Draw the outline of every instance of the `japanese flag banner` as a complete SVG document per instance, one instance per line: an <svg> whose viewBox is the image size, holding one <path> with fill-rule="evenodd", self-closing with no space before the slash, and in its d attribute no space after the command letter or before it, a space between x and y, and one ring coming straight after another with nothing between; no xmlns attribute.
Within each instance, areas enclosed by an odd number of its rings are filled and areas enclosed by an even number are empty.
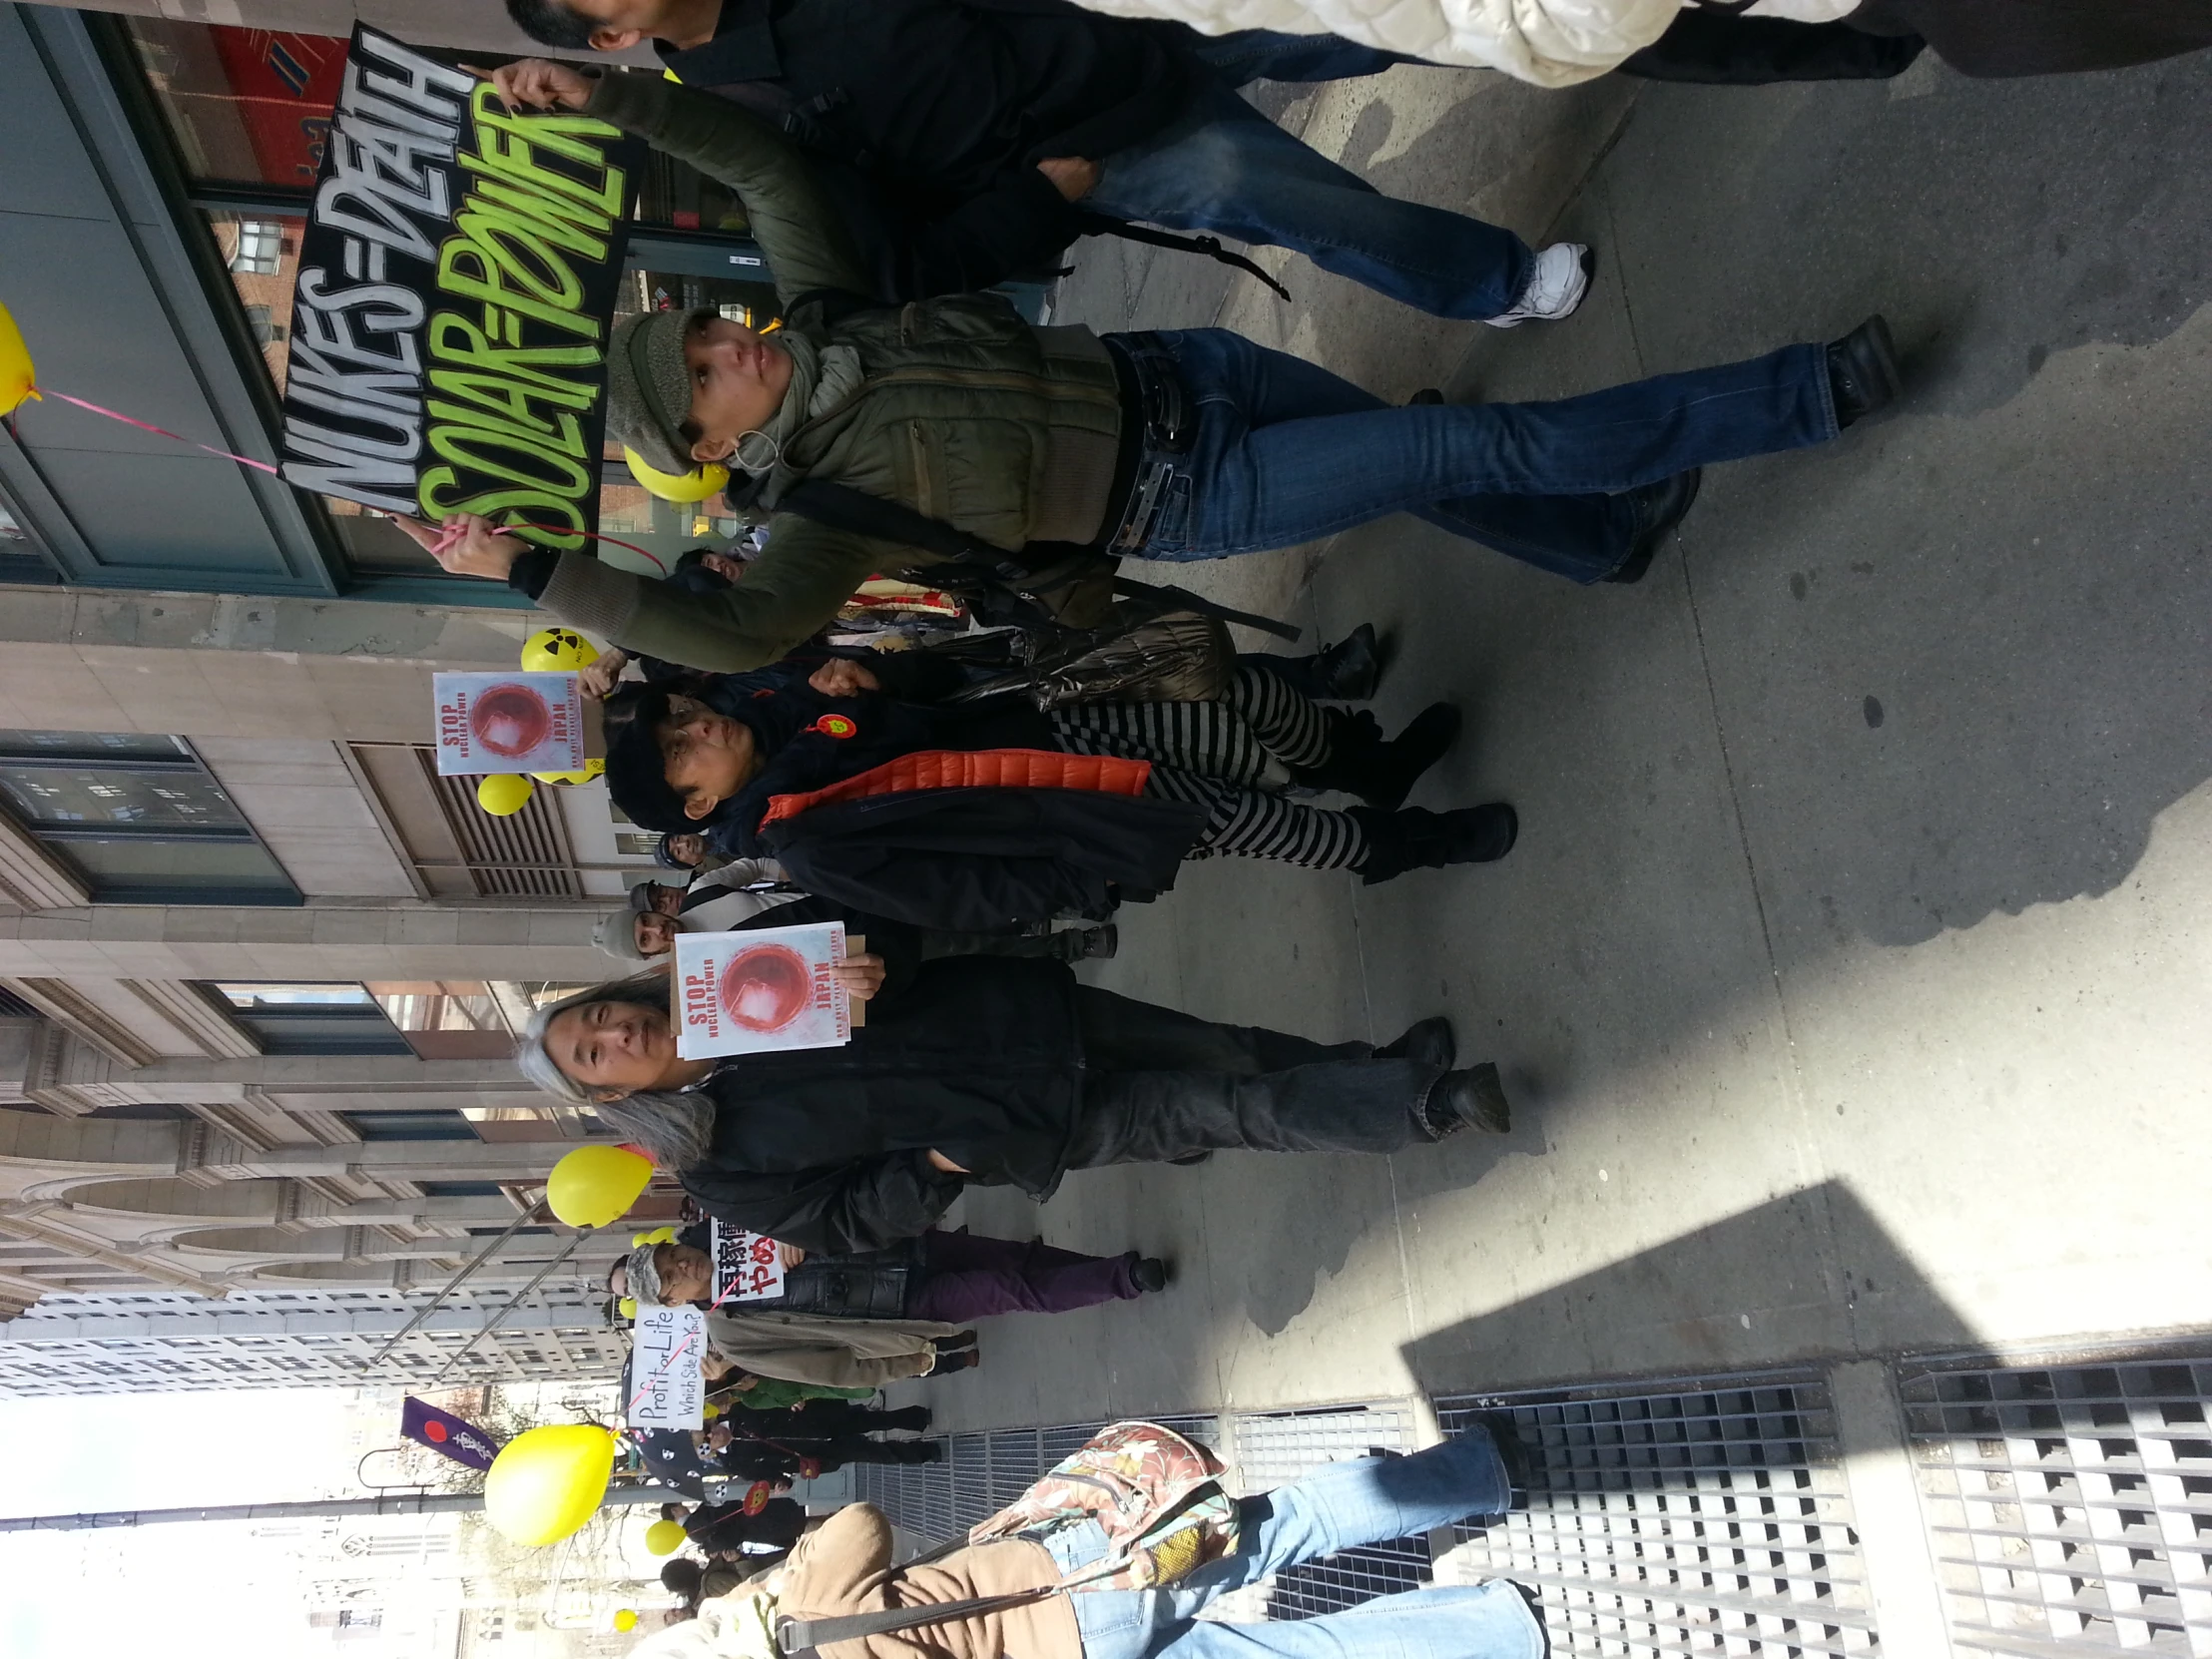
<svg viewBox="0 0 2212 1659"><path fill-rule="evenodd" d="M672 991L680 1057L688 1059L842 1045L849 1041L854 1020L849 997L831 970L847 954L843 922L833 922L677 936Z"/></svg>
<svg viewBox="0 0 2212 1659"><path fill-rule="evenodd" d="M776 1240L716 1219L712 1224L714 1279L712 1300L719 1302L763 1301L783 1296L786 1274Z"/></svg>
<svg viewBox="0 0 2212 1659"><path fill-rule="evenodd" d="M586 724L578 677L574 673L517 672L441 672L433 675L437 771L442 776L575 773L586 765Z"/></svg>

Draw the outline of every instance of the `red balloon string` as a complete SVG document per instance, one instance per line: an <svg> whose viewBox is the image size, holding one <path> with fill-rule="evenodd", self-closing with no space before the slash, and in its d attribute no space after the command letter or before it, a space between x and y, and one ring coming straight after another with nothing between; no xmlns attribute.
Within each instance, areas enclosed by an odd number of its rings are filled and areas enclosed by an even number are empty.
<svg viewBox="0 0 2212 1659"><path fill-rule="evenodd" d="M560 535L581 535L587 539L603 541L629 550L652 562L666 576L667 565L652 552L631 542L598 533L577 531L566 526L545 525L528 521L514 520L499 528L508 529L532 529ZM466 532L446 530L431 550L434 556L447 551L461 539Z"/></svg>
<svg viewBox="0 0 2212 1659"><path fill-rule="evenodd" d="M281 472L275 465L197 442L160 426L50 388L38 387L38 395L56 398L85 410L182 443L281 479ZM608 535L525 521L512 521L506 528L522 528L560 535L573 535L622 547L648 560L665 576L668 567L656 554L636 544ZM433 550L433 554L445 551L458 537L449 532Z"/></svg>

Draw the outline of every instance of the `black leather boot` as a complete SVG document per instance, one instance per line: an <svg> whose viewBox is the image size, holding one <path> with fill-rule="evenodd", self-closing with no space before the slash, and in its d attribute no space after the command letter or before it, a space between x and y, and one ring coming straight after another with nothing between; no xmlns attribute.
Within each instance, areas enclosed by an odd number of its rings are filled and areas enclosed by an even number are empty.
<svg viewBox="0 0 2212 1659"><path fill-rule="evenodd" d="M1434 1139L1441 1140L1468 1127L1485 1134L1508 1134L1511 1129L1510 1109L1496 1064L1486 1062L1469 1068L1447 1071L1430 1089L1421 1109L1422 1122Z"/></svg>
<svg viewBox="0 0 2212 1659"><path fill-rule="evenodd" d="M1369 712L1325 711L1331 737L1330 757L1319 767L1292 770L1293 782L1309 788L1338 791L1358 797L1370 806L1387 811L1397 809L1419 777L1448 751L1462 724L1458 710L1440 702L1421 712L1395 740L1382 740L1380 726Z"/></svg>
<svg viewBox="0 0 2212 1659"><path fill-rule="evenodd" d="M1894 339L1886 319L1879 313L1869 317L1850 333L1826 347L1828 374L1839 427L1844 429L1890 405L1903 388Z"/></svg>
<svg viewBox="0 0 2212 1659"><path fill-rule="evenodd" d="M1382 668L1381 651L1374 625L1364 623L1336 645L1325 648L1313 662L1314 689L1308 694L1319 700L1358 702L1372 698L1378 688Z"/></svg>
<svg viewBox="0 0 2212 1659"><path fill-rule="evenodd" d="M1643 579L1658 549L1687 514L1696 499L1702 479L1702 469L1694 468L1639 491L1645 523L1625 559L1602 580L1616 584L1631 584Z"/></svg>
<svg viewBox="0 0 2212 1659"><path fill-rule="evenodd" d="M1411 869L1498 860L1510 850L1517 837L1517 816L1510 805L1496 803L1438 814L1415 808L1388 813L1365 807L1349 810L1368 836L1368 851L1358 867L1365 884L1379 884Z"/></svg>

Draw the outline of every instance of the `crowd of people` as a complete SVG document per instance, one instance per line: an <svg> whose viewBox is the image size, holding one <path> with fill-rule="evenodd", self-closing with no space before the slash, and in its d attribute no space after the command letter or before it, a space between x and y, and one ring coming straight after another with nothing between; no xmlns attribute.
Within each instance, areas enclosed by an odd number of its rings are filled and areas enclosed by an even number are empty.
<svg viewBox="0 0 2212 1659"><path fill-rule="evenodd" d="M706 1216L780 1240L788 1270L781 1295L708 1314L716 1428L663 1451L671 1467L781 1483L848 1462L927 1459L926 1408L872 1409L877 1387L979 1364L976 1321L1154 1295L1172 1269L1136 1252L1101 1258L944 1229L947 1208L977 1183L1049 1198L1069 1172L1122 1162L1192 1164L1224 1149L1391 1154L1512 1126L1500 1074L1434 1016L1380 1047L1217 1023L1078 983L1070 964L1114 954L1116 906L1169 893L1185 859L1251 856L1376 882L1507 856L1521 828L1506 802L1414 809L1405 799L1458 736L1458 711L1439 702L1391 737L1364 710L1382 666L1370 628L1313 657L1237 657L1197 689L999 690L961 649L860 650L830 638L867 582L945 583L1050 614L1049 596L1111 559L1152 567L1294 546L1396 512L1583 585L1640 580L1695 502L1704 466L1832 443L1904 392L1897 346L1879 313L1843 333L1546 404L1388 403L1310 363L1222 328L1114 332L1027 323L991 286L1051 269L1078 236L1119 235L1224 255L1211 235L1290 251L1403 305L1503 328L1570 318L1600 271L1594 254L1382 194L1262 117L1240 86L1376 74L1415 51L1557 87L1606 71L1725 84L1898 75L1926 49L1969 75L2046 73L2138 63L2212 44L2208 0L1446 0L1101 1L1092 9L1044 0L507 0L526 33L571 54L657 50L666 75L531 58L493 74L510 109L593 115L733 190L770 264L783 313L772 333L703 308L628 316L609 338L609 431L653 474L719 475L755 531L746 554L708 549L659 582L468 516L410 529L449 571L506 583L561 623L619 646L588 679L607 704L609 789L672 878L639 886L596 935L624 975L543 1008L521 1044L526 1076L651 1153ZM1169 1591L1042 1594L1082 1562L1055 1545L1012 1539L901 1569L880 1514L855 1505L813 1532L796 1502L671 1508L704 1558L671 1563L665 1581L695 1618L652 1641L667 1654L759 1659L758 1597L803 1618L1018 1593L956 1624L828 1643L833 1659L1214 1659L1213 1649L1535 1659L1543 1633L1511 1586L1425 1590L1337 1616L1257 1630L1197 1619L1212 1597L1301 1559L1510 1505L1511 1438L1480 1429L1414 1457L1361 1459L1245 1502L1240 1546ZM867 1013L847 1046L708 1061L679 1056L664 973L677 936L836 918L866 941L836 972ZM609 1295L674 1305L711 1302L703 1236L637 1247L610 1274Z"/></svg>

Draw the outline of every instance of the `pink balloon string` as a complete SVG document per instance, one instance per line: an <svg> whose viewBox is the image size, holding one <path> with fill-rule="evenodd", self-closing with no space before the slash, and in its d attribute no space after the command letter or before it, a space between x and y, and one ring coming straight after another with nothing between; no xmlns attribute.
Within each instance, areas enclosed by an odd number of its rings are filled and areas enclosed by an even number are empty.
<svg viewBox="0 0 2212 1659"><path fill-rule="evenodd" d="M280 476L277 466L202 444L154 424L46 387L39 387L39 395L56 398L88 411L158 435L188 444L204 451L275 476Z"/></svg>
<svg viewBox="0 0 2212 1659"><path fill-rule="evenodd" d="M40 396L56 398L85 410L190 446L281 479L281 471L275 465L197 442L163 427L50 388L38 387ZM559 526L515 520L504 526L510 529L530 529L556 535L573 535L622 547L648 560L666 576L668 567L657 555L638 545L616 537ZM463 531L447 530L431 550L434 557L447 551L466 535Z"/></svg>

